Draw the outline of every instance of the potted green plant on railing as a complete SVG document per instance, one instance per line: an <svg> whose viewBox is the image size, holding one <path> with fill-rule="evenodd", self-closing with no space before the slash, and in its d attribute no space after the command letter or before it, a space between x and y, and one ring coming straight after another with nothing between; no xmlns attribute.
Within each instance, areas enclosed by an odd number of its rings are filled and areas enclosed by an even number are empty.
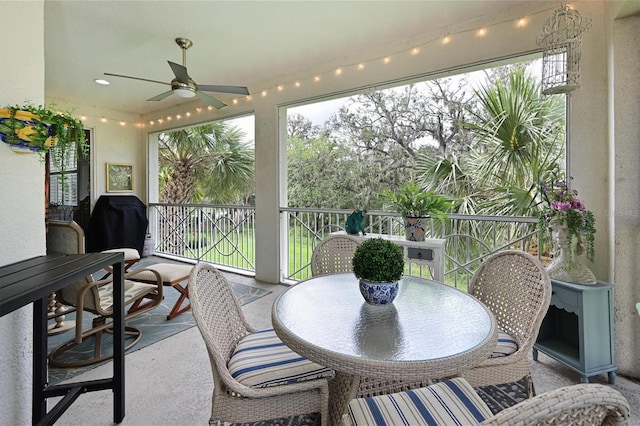
<svg viewBox="0 0 640 426"><path fill-rule="evenodd" d="M404 260L403 249L392 241L380 238L374 238L363 241L355 250L352 262L354 275L359 279L360 291L368 304L382 305L391 303L397 294L398 283L404 271Z"/></svg>
<svg viewBox="0 0 640 426"><path fill-rule="evenodd" d="M67 112L58 111L50 107L36 106L29 104L8 106L0 109L0 140L10 145L17 150L38 152L42 157L48 152L56 152L52 161L58 168L64 169L64 161L70 149L79 149L85 152L88 148L85 138L83 125L81 121ZM55 151L50 151L55 147Z"/></svg>
<svg viewBox="0 0 640 426"><path fill-rule="evenodd" d="M423 191L417 183L413 182L408 182L394 192L388 189L383 192L383 196L387 201L390 209L401 214L405 221L406 240L417 241L423 241L426 233L424 225L427 219L432 218L442 220L448 218L446 211L451 208L452 203L443 196L431 190Z"/></svg>

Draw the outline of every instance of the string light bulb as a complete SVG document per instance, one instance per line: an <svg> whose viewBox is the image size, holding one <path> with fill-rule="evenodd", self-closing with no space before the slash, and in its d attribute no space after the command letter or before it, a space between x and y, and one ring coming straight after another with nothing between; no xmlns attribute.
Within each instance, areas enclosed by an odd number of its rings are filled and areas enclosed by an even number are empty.
<svg viewBox="0 0 640 426"><path fill-rule="evenodd" d="M518 28L523 28L529 25L529 17L525 16L515 20L511 19L492 23L486 27L478 28L470 28L458 31L453 34L448 34L428 40L418 45L382 56L371 58L362 62L349 64L329 70L322 71L321 73L303 79L290 82L285 82L260 90L255 90L254 93L260 93L262 97L266 97L269 90L279 91L283 91L289 86L299 88L304 84L310 81L317 83L321 82L324 77L328 77L332 74L336 77L344 74L346 70L354 69L360 71L366 70L368 64L390 64L395 58L402 58L402 55L409 55L416 56L422 53L424 46L439 44L446 45L452 42L454 36L459 36L463 34L475 35L477 37L483 37L487 35L490 28L507 25ZM234 105L238 105L241 98L236 98L229 102ZM244 99L248 102L252 102L253 96L248 94ZM197 113L201 113L203 109L200 107L195 108ZM212 106L206 106L209 111L215 110ZM162 119L157 119L157 123L162 123ZM537 12L535 14L546 12L546 10ZM189 117L191 113L187 112L185 116ZM149 124L154 125L153 119ZM175 117L180 120L180 115ZM166 120L172 120L168 116ZM572 8L570 4L566 7Z"/></svg>

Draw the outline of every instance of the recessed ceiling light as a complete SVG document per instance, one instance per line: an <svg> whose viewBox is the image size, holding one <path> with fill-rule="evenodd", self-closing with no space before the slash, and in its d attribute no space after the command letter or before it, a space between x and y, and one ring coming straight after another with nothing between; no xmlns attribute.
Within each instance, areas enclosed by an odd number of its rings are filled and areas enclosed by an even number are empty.
<svg viewBox="0 0 640 426"><path fill-rule="evenodd" d="M109 81L102 79L94 79L94 81L98 84L105 85L109 85L110 83Z"/></svg>

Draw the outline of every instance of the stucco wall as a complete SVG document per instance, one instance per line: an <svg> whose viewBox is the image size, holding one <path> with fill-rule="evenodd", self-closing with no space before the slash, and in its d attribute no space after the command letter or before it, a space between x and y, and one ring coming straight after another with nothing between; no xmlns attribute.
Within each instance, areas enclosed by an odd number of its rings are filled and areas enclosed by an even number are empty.
<svg viewBox="0 0 640 426"><path fill-rule="evenodd" d="M16 154L5 143L0 143L0 240L0 266L45 253L44 202L44 167L36 154ZM44 104L44 72L43 1L26 2L4 2L1 7L0 26L4 34L19 34L20 43L3 43L0 90L0 105L15 105L29 100L35 104ZM0 425L22 425L31 423L32 337L32 304L0 318ZM25 25L28 21L29 30L25 32Z"/></svg>
<svg viewBox="0 0 640 426"><path fill-rule="evenodd" d="M93 106L71 104L62 99L47 99L46 102L55 104L61 109L70 111L76 116L82 118L85 128L91 129L93 133L93 139L91 149L91 204L92 208L99 196L107 193L106 188L106 163L121 163L134 164L134 191L126 195L135 195L146 203L147 199L147 179L146 175L147 163L147 146L143 139L143 128L139 116L117 111L108 110Z"/></svg>
<svg viewBox="0 0 640 426"><path fill-rule="evenodd" d="M614 246L615 258L614 262L616 347L619 373L640 377L640 340L637 333L640 328L640 318L634 306L636 302L640 302L640 286L638 282L640 275L640 81L638 73L640 69L640 15L615 21L613 29L614 53L614 142L615 149L614 178L615 204L609 212L615 227Z"/></svg>

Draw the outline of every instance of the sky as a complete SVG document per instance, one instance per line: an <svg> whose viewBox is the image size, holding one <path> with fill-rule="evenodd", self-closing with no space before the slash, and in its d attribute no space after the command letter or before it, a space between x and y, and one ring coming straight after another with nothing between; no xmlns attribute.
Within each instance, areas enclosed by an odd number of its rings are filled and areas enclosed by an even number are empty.
<svg viewBox="0 0 640 426"><path fill-rule="evenodd" d="M317 102L311 104L289 108L287 112L289 116L293 114L300 114L306 116L315 125L322 126L329 118L331 114L335 112L345 103L347 98L340 98L327 101ZM254 115L235 118L224 122L239 127L245 135L244 141L245 141L253 146L255 138Z"/></svg>

